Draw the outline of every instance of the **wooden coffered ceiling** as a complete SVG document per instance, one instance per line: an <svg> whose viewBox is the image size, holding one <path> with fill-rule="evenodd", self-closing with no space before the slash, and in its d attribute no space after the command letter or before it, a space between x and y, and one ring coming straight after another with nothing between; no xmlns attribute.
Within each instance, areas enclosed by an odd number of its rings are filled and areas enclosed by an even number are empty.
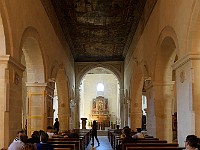
<svg viewBox="0 0 200 150"><path fill-rule="evenodd" d="M144 12L145 6L148 0L51 0L54 10L58 19L66 40L70 47L73 57L76 62L115 61L123 61L125 58L130 45L133 39L138 28L138 24L144 25L145 19L148 20L144 16ZM154 5L152 3L148 9L148 14L145 14L147 16ZM149 0L155 3L155 0ZM143 23L141 24L141 20ZM139 35L137 34L138 37L141 33Z"/></svg>

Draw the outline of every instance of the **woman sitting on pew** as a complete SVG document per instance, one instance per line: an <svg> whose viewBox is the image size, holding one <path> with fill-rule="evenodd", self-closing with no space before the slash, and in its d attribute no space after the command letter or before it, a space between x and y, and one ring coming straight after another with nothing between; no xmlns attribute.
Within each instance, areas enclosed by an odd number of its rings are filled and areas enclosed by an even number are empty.
<svg viewBox="0 0 200 150"><path fill-rule="evenodd" d="M124 137L122 140L123 141L119 144L121 145L116 145L116 150L121 150L122 144L127 143L136 143L137 141L137 140L132 138L131 135L131 129L126 127L126 128L123 129L123 132L125 136Z"/></svg>
<svg viewBox="0 0 200 150"><path fill-rule="evenodd" d="M124 129L125 138L122 140L122 144L127 143L132 143L136 142L136 139L133 139L131 136L131 129L129 128L125 128L127 129Z"/></svg>
<svg viewBox="0 0 200 150"><path fill-rule="evenodd" d="M126 137L125 133L124 132L125 129L130 129L129 126L125 126L122 130L121 133L120 138L122 138L122 139Z"/></svg>

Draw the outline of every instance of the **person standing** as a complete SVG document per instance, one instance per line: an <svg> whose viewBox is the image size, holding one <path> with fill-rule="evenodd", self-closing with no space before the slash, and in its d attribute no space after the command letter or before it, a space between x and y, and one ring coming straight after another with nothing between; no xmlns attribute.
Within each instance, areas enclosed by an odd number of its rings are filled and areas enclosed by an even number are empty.
<svg viewBox="0 0 200 150"><path fill-rule="evenodd" d="M58 134L59 130L59 122L57 117L55 120L54 127L53 125L54 129L54 133L57 134Z"/></svg>
<svg viewBox="0 0 200 150"><path fill-rule="evenodd" d="M97 137L97 123L94 119L92 126L92 132L91 130L92 139L92 144L90 144L94 146L94 137L98 143L98 146L100 146L100 143Z"/></svg>

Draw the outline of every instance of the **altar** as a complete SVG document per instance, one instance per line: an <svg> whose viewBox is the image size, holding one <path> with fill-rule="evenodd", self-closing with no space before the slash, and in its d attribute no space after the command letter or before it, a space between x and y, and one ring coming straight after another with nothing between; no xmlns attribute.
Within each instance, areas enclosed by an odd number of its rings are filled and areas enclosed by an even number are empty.
<svg viewBox="0 0 200 150"><path fill-rule="evenodd" d="M104 96L100 96L96 97L96 98L92 100L92 105L91 116L91 120L96 120L98 123L102 128L109 127L110 125L110 117L108 105L108 99L103 97Z"/></svg>

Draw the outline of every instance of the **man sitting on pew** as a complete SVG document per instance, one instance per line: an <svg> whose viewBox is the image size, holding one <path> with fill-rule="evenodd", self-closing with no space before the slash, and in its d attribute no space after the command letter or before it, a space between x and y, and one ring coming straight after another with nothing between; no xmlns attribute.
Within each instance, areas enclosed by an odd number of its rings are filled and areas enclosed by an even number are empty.
<svg viewBox="0 0 200 150"><path fill-rule="evenodd" d="M137 141L137 140L132 138L131 135L131 129L129 128L125 128L124 131L125 136L122 141L121 144L116 146L116 149L119 150L121 149L122 144L127 143L136 143Z"/></svg>
<svg viewBox="0 0 200 150"><path fill-rule="evenodd" d="M79 138L79 136L75 131L75 129L71 129L69 134L64 135L64 138Z"/></svg>
<svg viewBox="0 0 200 150"><path fill-rule="evenodd" d="M120 134L122 130L118 128L121 126L117 125L115 131L114 129L114 133Z"/></svg>

